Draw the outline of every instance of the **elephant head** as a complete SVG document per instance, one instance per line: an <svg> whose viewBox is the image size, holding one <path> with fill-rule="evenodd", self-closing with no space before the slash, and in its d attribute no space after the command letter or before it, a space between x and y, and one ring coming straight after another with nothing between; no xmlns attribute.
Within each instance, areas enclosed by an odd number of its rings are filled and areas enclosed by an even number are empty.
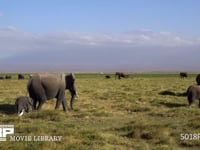
<svg viewBox="0 0 200 150"><path fill-rule="evenodd" d="M71 109L73 109L73 105L75 97L76 96L77 96L75 85L75 77L73 73L70 74L65 76L66 88L67 89L70 91L71 97L70 103Z"/></svg>
<svg viewBox="0 0 200 150"><path fill-rule="evenodd" d="M17 98L15 104L16 109L18 116L22 116L24 112L29 112L30 108L34 109L33 108L33 102L32 98L24 96L21 96Z"/></svg>

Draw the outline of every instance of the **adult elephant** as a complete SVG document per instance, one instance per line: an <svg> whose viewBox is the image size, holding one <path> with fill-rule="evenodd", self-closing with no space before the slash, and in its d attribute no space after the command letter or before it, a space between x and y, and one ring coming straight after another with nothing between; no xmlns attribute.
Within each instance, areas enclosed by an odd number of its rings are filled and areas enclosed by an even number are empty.
<svg viewBox="0 0 200 150"><path fill-rule="evenodd" d="M18 74L18 79L20 80L24 79L24 75L22 74Z"/></svg>
<svg viewBox="0 0 200 150"><path fill-rule="evenodd" d="M200 107L200 86L198 85L192 85L191 87L190 85L187 91L187 96L189 105L189 109L190 108L193 102L197 99L199 100L199 109Z"/></svg>
<svg viewBox="0 0 200 150"><path fill-rule="evenodd" d="M197 86L198 85L200 85L200 75L199 73L196 77Z"/></svg>
<svg viewBox="0 0 200 150"><path fill-rule="evenodd" d="M37 108L39 110L40 110L44 102L49 99L55 98L57 99L55 109L58 109L60 105L60 103L62 103L63 109L63 111L66 111L66 106L65 89L67 89L70 91L71 95L71 99L70 104L72 110L73 108L74 99L76 95L75 82L75 78L74 74L64 75L66 74L34 74L36 75L31 75L27 86L27 89L29 93L29 95L33 100L33 105L35 110ZM39 104L36 108L37 103L38 101L39 103Z"/></svg>
<svg viewBox="0 0 200 150"><path fill-rule="evenodd" d="M115 75L115 80L117 76L118 78L119 79L124 78L128 78L128 74L126 74L122 72L116 72Z"/></svg>
<svg viewBox="0 0 200 150"><path fill-rule="evenodd" d="M180 72L179 76L181 77L179 78L187 78L188 76L187 72Z"/></svg>
<svg viewBox="0 0 200 150"><path fill-rule="evenodd" d="M6 74L5 79L11 79L12 78L11 75L7 75Z"/></svg>

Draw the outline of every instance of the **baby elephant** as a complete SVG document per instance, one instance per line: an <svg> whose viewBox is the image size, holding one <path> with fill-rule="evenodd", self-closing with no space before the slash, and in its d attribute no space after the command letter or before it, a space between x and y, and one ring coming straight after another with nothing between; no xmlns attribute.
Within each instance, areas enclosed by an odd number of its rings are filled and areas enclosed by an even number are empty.
<svg viewBox="0 0 200 150"><path fill-rule="evenodd" d="M200 86L198 85L193 85L189 87L187 91L187 95L189 106L190 108L192 104L195 100L196 99L198 99L199 101L199 107L200 109Z"/></svg>
<svg viewBox="0 0 200 150"><path fill-rule="evenodd" d="M33 111L33 102L32 98L24 96L21 96L17 98L15 104L16 109L18 116L22 116L24 112L24 111L29 112L29 111L31 107Z"/></svg>

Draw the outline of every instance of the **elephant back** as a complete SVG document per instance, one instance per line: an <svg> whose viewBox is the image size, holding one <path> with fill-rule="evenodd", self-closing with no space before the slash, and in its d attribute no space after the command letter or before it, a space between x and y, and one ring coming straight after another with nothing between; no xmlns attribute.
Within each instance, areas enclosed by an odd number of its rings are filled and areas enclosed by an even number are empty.
<svg viewBox="0 0 200 150"><path fill-rule="evenodd" d="M65 84L65 74L63 73L39 73L35 74L32 74L29 79L27 87L29 87L33 85L31 84L36 84L40 86L40 85L44 87L45 88L51 87L53 86L59 88L65 88L66 84L65 86L66 82Z"/></svg>

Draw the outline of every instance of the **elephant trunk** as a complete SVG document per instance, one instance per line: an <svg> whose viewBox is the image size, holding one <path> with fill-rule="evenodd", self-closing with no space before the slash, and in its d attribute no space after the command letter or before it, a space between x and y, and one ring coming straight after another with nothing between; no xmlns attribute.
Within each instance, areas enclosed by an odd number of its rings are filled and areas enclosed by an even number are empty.
<svg viewBox="0 0 200 150"><path fill-rule="evenodd" d="M73 106L75 97L79 97L77 95L76 89L74 88L72 89L70 89L71 96L70 105L71 109L73 109Z"/></svg>
<svg viewBox="0 0 200 150"><path fill-rule="evenodd" d="M22 116L24 114L25 110L25 108L24 110L22 106L18 104L16 107L16 109L18 116Z"/></svg>
<svg viewBox="0 0 200 150"><path fill-rule="evenodd" d="M22 116L23 115L25 110L23 108L20 113L18 111L18 116Z"/></svg>

